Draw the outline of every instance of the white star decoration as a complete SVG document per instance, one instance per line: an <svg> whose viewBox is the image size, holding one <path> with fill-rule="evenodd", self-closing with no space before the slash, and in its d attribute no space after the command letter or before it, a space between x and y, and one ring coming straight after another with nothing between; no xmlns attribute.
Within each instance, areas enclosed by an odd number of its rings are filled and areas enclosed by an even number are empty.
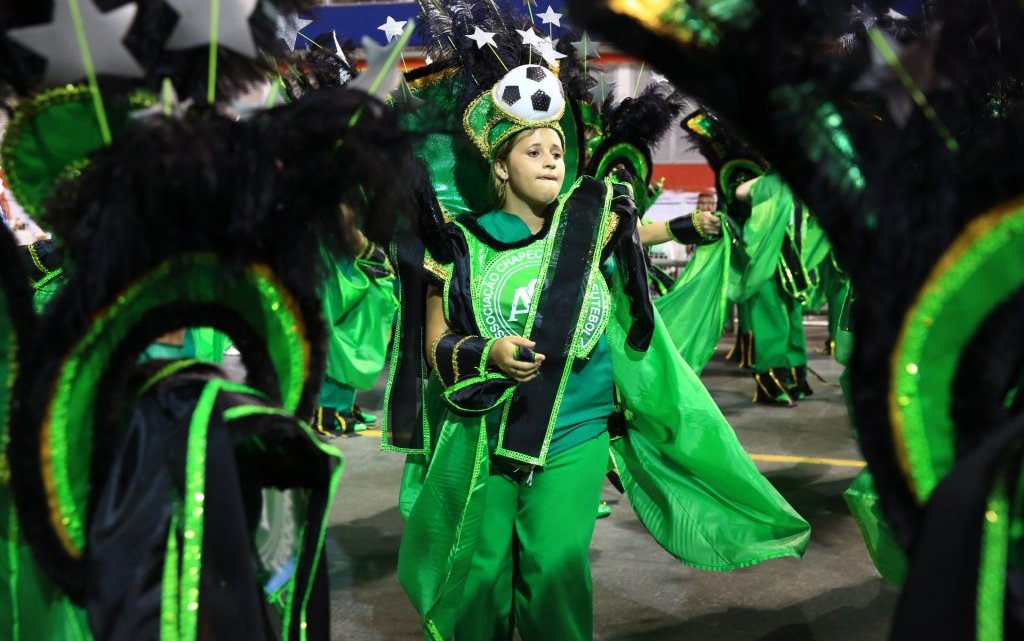
<svg viewBox="0 0 1024 641"><path fill-rule="evenodd" d="M178 20L166 46L167 50L185 49L208 45L211 40L211 15L209 0L164 0L178 13ZM258 5L258 0L221 0L217 39L218 47L224 47L251 58L257 58L257 51L248 20Z"/></svg>
<svg viewBox="0 0 1024 641"><path fill-rule="evenodd" d="M566 57L566 55L555 50L555 43L550 40L545 38L537 45L535 47L538 52L547 64L551 66L558 64L557 61Z"/></svg>
<svg viewBox="0 0 1024 641"><path fill-rule="evenodd" d="M47 24L14 29L8 32L9 37L47 60L45 76L43 82L44 86L58 86L86 77L85 67L72 19L69 0L60 0L54 3L53 20ZM93 67L97 75L108 75L134 77L143 77L144 71L124 46L122 41L130 27L138 7L133 3L102 14L95 6L92 0L80 0L79 7Z"/></svg>
<svg viewBox="0 0 1024 641"><path fill-rule="evenodd" d="M543 13L536 14L538 18L540 18L543 24L552 24L561 28L560 21L562 14L554 12L553 7L549 4L547 10Z"/></svg>
<svg viewBox="0 0 1024 641"><path fill-rule="evenodd" d="M295 50L300 31L314 21L300 17L297 13L287 15L278 15L276 19L276 34L279 39L283 40L290 51Z"/></svg>
<svg viewBox="0 0 1024 641"><path fill-rule="evenodd" d="M402 35L407 21L397 21L391 16L387 16L386 22L378 27L378 30L383 31L389 43L396 38Z"/></svg>
<svg viewBox="0 0 1024 641"><path fill-rule="evenodd" d="M474 27L474 32L465 36L469 39L475 42L478 48L482 48L488 44L493 47L496 47L495 38L496 33L481 30L479 27Z"/></svg>
<svg viewBox="0 0 1024 641"><path fill-rule="evenodd" d="M532 29L528 29L526 30L516 30L520 35L522 39L522 44L530 46L539 46L544 40Z"/></svg>

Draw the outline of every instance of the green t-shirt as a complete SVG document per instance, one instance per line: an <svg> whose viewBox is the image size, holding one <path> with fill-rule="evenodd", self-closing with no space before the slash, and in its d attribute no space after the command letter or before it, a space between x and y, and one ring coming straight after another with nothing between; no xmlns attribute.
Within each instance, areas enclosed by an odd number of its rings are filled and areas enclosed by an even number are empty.
<svg viewBox="0 0 1024 641"><path fill-rule="evenodd" d="M588 359L579 359L575 362L566 386L548 453L550 457L597 437L606 431L608 418L615 409L611 357L607 339L602 334ZM534 289L532 280L527 287L508 287L498 291L498 311L507 326L520 335L524 329ZM494 211L477 217L477 223L498 241L509 243L517 242L530 236L530 230L518 216L501 211ZM496 434L491 433L492 449L496 444ZM610 259L601 269L608 270L612 263Z"/></svg>

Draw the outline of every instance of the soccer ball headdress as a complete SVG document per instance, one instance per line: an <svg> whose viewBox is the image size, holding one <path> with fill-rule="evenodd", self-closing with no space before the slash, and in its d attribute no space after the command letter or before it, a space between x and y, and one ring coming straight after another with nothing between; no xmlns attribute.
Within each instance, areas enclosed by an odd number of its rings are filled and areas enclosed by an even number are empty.
<svg viewBox="0 0 1024 641"><path fill-rule="evenodd" d="M522 131L541 128L551 128L557 132L564 147L565 135L559 123L565 111L566 103L561 82L552 72L543 66L530 64L513 68L489 91L483 93L469 105L464 114L463 123L466 132L477 148L489 160L493 160L494 155L503 143Z"/></svg>

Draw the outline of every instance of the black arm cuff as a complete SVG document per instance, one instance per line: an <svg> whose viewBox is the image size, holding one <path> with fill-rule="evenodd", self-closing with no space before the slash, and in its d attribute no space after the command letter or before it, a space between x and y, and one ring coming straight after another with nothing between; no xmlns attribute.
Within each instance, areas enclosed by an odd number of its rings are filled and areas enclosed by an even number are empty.
<svg viewBox="0 0 1024 641"><path fill-rule="evenodd" d="M692 214L687 214L670 220L667 224L670 234L674 237L677 242L688 245L693 244L702 244L706 242L706 238L694 225Z"/></svg>
<svg viewBox="0 0 1024 641"><path fill-rule="evenodd" d="M479 377L486 371L488 352L493 341L482 337L452 333L447 333L439 340L434 350L435 369L445 388L454 386L458 382L473 378Z"/></svg>

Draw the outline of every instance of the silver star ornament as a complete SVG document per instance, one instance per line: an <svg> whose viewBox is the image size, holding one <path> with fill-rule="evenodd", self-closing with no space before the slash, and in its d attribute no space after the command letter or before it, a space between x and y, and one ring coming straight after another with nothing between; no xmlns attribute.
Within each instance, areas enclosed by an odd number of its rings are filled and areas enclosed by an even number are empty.
<svg viewBox="0 0 1024 641"><path fill-rule="evenodd" d="M496 33L481 30L479 27L474 27L474 32L465 36L469 39L475 42L478 48L482 48L488 45L496 48L495 37Z"/></svg>
<svg viewBox="0 0 1024 641"><path fill-rule="evenodd" d="M547 10L543 13L537 14L537 17L541 19L542 24L552 24L561 28L560 21L562 14L554 12L552 6L548 4Z"/></svg>
<svg viewBox="0 0 1024 641"><path fill-rule="evenodd" d="M258 0L220 0L217 41L219 47L224 47L250 58L256 58L258 54L249 21L258 4ZM167 49L176 50L208 45L211 41L211 3L207 0L164 0L178 13L178 20L173 31L166 44Z"/></svg>
<svg viewBox="0 0 1024 641"><path fill-rule="evenodd" d="M70 0L58 0L54 4L52 21L46 24L9 30L7 36L47 60L43 84L48 87L58 86L82 79L86 76L85 64L72 18ZM92 0L79 0L78 5L93 68L96 74L127 77L143 77L145 72L122 42L129 29L137 11L136 3L132 3L102 14Z"/></svg>
<svg viewBox="0 0 1024 641"><path fill-rule="evenodd" d="M284 41L290 51L295 51L300 32L304 28L315 21L300 17L297 13L286 15L278 15L276 19L276 32L277 38Z"/></svg>
<svg viewBox="0 0 1024 641"><path fill-rule="evenodd" d="M378 30L383 31L389 43L396 38L402 35L407 21L397 21L391 16L387 16L386 22L378 27Z"/></svg>

